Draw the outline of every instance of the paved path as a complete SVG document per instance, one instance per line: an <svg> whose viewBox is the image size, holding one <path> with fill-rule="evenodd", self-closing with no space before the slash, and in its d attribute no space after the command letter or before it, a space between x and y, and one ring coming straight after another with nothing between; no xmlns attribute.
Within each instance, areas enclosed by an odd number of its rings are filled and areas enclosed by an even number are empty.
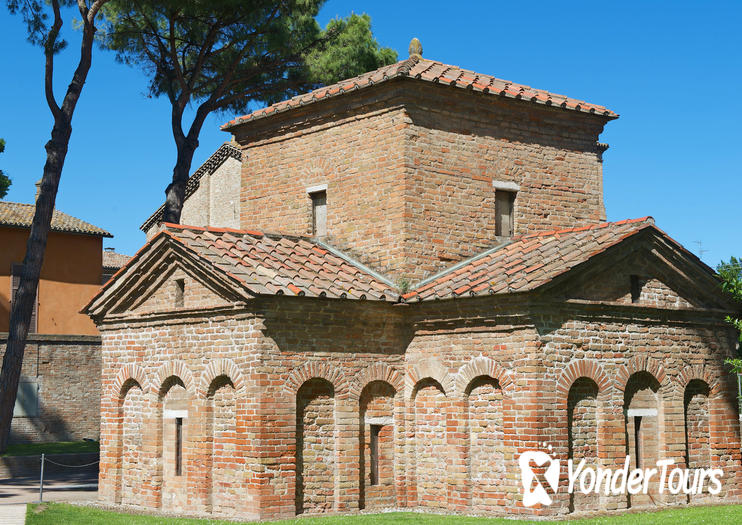
<svg viewBox="0 0 742 525"><path fill-rule="evenodd" d="M0 504L0 525L25 525L26 508L26 504Z"/></svg>
<svg viewBox="0 0 742 525"><path fill-rule="evenodd" d="M25 524L26 504L39 502L39 489L38 480L33 477L16 477L16 478L0 480L0 525L21 525ZM62 502L77 501L89 501L97 499L97 474L93 472L76 472L71 475L63 476L59 475L45 481L44 490L44 501ZM80 484L94 486L77 489L70 489L69 486Z"/></svg>

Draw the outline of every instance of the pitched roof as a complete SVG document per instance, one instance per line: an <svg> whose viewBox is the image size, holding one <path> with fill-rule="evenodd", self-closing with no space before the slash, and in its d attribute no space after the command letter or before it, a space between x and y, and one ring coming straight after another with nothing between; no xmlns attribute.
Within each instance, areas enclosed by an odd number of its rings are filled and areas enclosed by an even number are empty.
<svg viewBox="0 0 742 525"><path fill-rule="evenodd" d="M165 223L165 228L146 244L116 275L124 273L147 251L147 247L157 243L164 236L182 245L192 253L238 281L251 292L258 295L277 295L377 300L397 302L399 294L391 282L333 248L309 238L226 228L206 228ZM93 304L116 279L112 279L99 291L86 308Z"/></svg>
<svg viewBox="0 0 742 525"><path fill-rule="evenodd" d="M392 282L349 257L316 239L225 228L206 228L168 224L116 273L82 311L89 312L102 307L109 290L116 280L145 257L150 246L163 246L162 242L175 242L209 267L214 267L252 294L340 298L394 302L400 301L413 302L532 291L642 231L651 230L702 267L710 278L715 272L656 227L651 216L637 219L522 235L455 265L419 283L416 288L400 297L399 292Z"/></svg>
<svg viewBox="0 0 742 525"><path fill-rule="evenodd" d="M125 265L131 258L131 256L126 255L118 253L114 251L107 249L103 251L102 258L102 268L109 270L117 270Z"/></svg>
<svg viewBox="0 0 742 525"><path fill-rule="evenodd" d="M200 184L200 179L207 174L211 174L215 171L230 157L241 162L241 152L231 141L223 144L192 174L187 181L184 201L188 199L198 188ZM161 223L165 207L164 203L140 226L140 230L145 232L150 229L153 225Z"/></svg>
<svg viewBox="0 0 742 525"><path fill-rule="evenodd" d="M110 233L100 228L75 217L69 215L55 209L51 221L51 231L81 234L93 235L105 237L113 237ZM0 201L0 225L5 226L27 228L31 227L35 210L35 204L30 204Z"/></svg>
<svg viewBox="0 0 742 525"><path fill-rule="evenodd" d="M655 226L652 217L643 218L576 228L536 233L515 237L510 241L460 263L419 283L415 289L402 296L405 301L417 301L520 292L533 290L601 252L644 229Z"/></svg>
<svg viewBox="0 0 742 525"><path fill-rule="evenodd" d="M368 87L397 78L405 78L445 85L506 98L522 100L537 104L603 116L608 119L618 118L618 114L604 107L542 90L500 79L439 62L418 57L411 57L401 61L341 82L312 91L272 105L249 114L232 120L222 126L222 130L229 130L241 124L323 100Z"/></svg>

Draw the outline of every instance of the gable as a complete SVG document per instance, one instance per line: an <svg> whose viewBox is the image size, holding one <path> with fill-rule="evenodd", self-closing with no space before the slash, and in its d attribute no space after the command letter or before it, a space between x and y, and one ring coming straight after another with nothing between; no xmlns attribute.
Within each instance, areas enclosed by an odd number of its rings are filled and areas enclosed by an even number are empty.
<svg viewBox="0 0 742 525"><path fill-rule="evenodd" d="M120 305L114 312L119 313L126 311L136 314L160 313L185 310L195 310L215 308L230 306L234 303L236 298L232 297L228 298L203 281L201 276L196 274L188 268L180 264L176 264L166 270L166 274L143 294L134 301Z"/></svg>
<svg viewBox="0 0 742 525"><path fill-rule="evenodd" d="M149 243L101 289L83 310L97 321L108 317L132 315L142 315L183 311L205 310L235 305L253 297L244 284L191 251L164 232Z"/></svg>
<svg viewBox="0 0 742 525"><path fill-rule="evenodd" d="M558 298L622 304L667 309L729 309L733 307L721 290L714 272L694 256L655 229L631 238L573 268L568 272L545 287L545 292Z"/></svg>
<svg viewBox="0 0 742 525"><path fill-rule="evenodd" d="M667 283L662 279L669 280L665 275L660 276L657 269L645 264L638 264L631 262L624 268L605 271L601 273L592 275L588 278L580 279L566 295L571 298L595 301L615 302L621 304L632 304L660 308L691 308L695 306L703 307L703 303L694 297L683 297L683 290L674 289L672 284Z"/></svg>

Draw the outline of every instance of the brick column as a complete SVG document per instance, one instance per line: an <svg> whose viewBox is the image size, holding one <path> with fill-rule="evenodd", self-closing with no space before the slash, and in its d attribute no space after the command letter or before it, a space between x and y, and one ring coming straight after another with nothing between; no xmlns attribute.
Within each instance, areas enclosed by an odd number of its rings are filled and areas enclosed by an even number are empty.
<svg viewBox="0 0 742 525"><path fill-rule="evenodd" d="M624 389L612 388L606 396L599 395L601 412L598 428L599 459L602 466L612 470L623 468L627 451L625 420L623 403ZM601 507L610 510L626 509L628 502L626 495L606 495L601 491Z"/></svg>
<svg viewBox="0 0 742 525"><path fill-rule="evenodd" d="M141 506L152 508L160 508L162 504L162 490L163 473L162 450L163 429L162 408L162 401L156 392L145 392L145 406L142 421L142 445L139 455L139 464L141 468L140 482L141 490Z"/></svg>
<svg viewBox="0 0 742 525"><path fill-rule="evenodd" d="M468 424L467 417L467 402L463 394L458 392L449 392L448 410L446 416L446 437L450 458L447 465L448 479L448 506L449 510L460 512L466 511L470 506L470 482L468 461L469 457Z"/></svg>
<svg viewBox="0 0 742 525"><path fill-rule="evenodd" d="M416 449L415 434L416 430L414 398L410 398L405 394L405 398L406 411L404 415L405 421L404 437L405 463L405 475L406 479L405 494L406 506L410 508L416 508L418 504L417 479L416 466Z"/></svg>
<svg viewBox="0 0 742 525"><path fill-rule="evenodd" d="M740 467L741 460L739 414L737 410L736 387L736 378L729 379L722 376L719 380L719 385L713 390L709 398L710 414L709 428L710 432L710 444L711 468L721 468L724 474L721 480L722 484L722 490L719 495L717 501L729 502L733 501L738 502L742 494L742 471Z"/></svg>
<svg viewBox="0 0 742 525"><path fill-rule="evenodd" d="M360 493L359 480L359 406L357 400L336 397L335 416L335 435L336 457L335 486L335 511L346 512L358 509Z"/></svg>
<svg viewBox="0 0 742 525"><path fill-rule="evenodd" d="M255 442L251 449L257 462L251 485L257 488L257 506L260 520L291 518L295 516L296 476L296 399L281 388L273 386L263 392L259 406L253 417L257 427ZM238 421L244 416L238 410ZM238 422L238 432L242 432L243 428Z"/></svg>
<svg viewBox="0 0 742 525"><path fill-rule="evenodd" d="M408 489L409 479L408 472L409 466L407 424L407 406L405 402L404 390L401 390L396 393L394 400L394 420L395 430L394 457L394 474L395 498L397 507L403 508L408 506Z"/></svg>
<svg viewBox="0 0 742 525"><path fill-rule="evenodd" d="M684 390L666 380L660 387L659 439L658 448L659 459L673 460L674 464L668 467L668 472L675 468L686 469L686 453ZM688 497L682 490L676 496L669 492L666 485L664 492L660 495L662 504L682 504L687 503Z"/></svg>
<svg viewBox="0 0 742 525"><path fill-rule="evenodd" d="M211 426L211 412L207 399L194 397L190 401L188 412L188 435L184 445L184 469L187 475L188 507L196 512L211 512L212 471L213 467L213 430Z"/></svg>

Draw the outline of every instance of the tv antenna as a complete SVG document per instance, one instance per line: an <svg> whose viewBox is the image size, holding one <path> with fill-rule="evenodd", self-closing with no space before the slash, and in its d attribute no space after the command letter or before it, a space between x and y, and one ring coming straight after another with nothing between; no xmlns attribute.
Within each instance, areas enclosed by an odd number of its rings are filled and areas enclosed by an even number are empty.
<svg viewBox="0 0 742 525"><path fill-rule="evenodd" d="M700 259L703 259L704 254L708 252L710 250L707 250L703 249L703 241L699 240L693 242L698 245L698 255Z"/></svg>

